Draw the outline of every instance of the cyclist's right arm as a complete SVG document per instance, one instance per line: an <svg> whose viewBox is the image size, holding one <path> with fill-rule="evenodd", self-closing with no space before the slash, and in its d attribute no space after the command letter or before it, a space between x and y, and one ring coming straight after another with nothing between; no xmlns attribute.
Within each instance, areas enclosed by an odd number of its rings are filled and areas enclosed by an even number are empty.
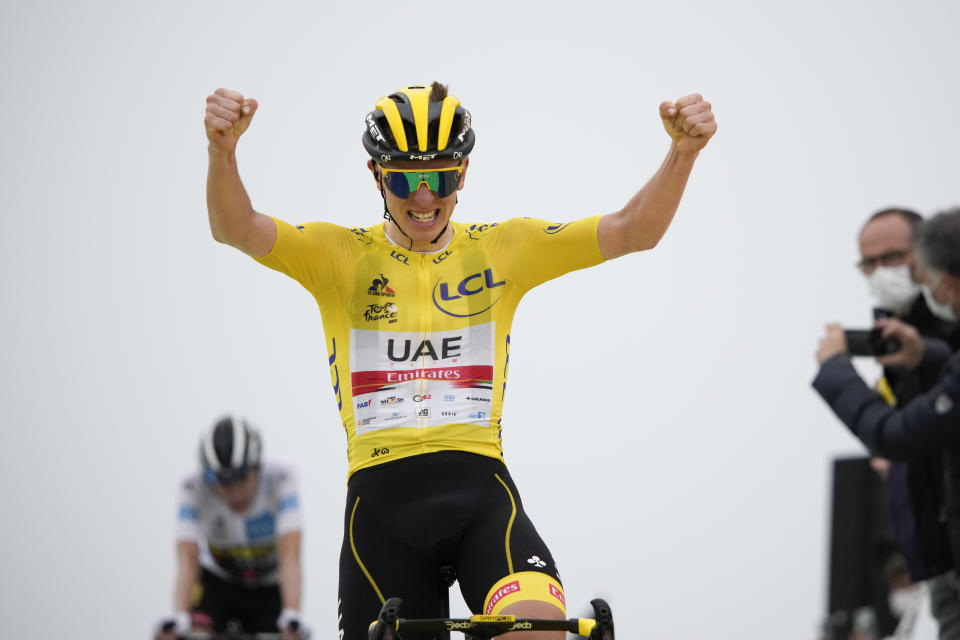
<svg viewBox="0 0 960 640"><path fill-rule="evenodd" d="M199 551L197 542L184 541L177 541L177 572L174 593L174 611L189 611L193 589L199 577Z"/></svg>
<svg viewBox="0 0 960 640"><path fill-rule="evenodd" d="M209 143L208 150L209 158L207 184L207 203L210 227L214 240L234 247L253 257L265 256L273 248L277 234L276 226L272 218L254 210L240 178L235 154L237 141L247 128L258 106L257 100L245 99L241 93L224 89L218 89L207 98L204 124Z"/></svg>
<svg viewBox="0 0 960 640"><path fill-rule="evenodd" d="M190 607L194 588L199 576L199 550L196 542L181 540L177 541L177 570L174 588L173 608L174 614L160 620L157 624L153 639L158 640L176 640L182 634L191 631Z"/></svg>

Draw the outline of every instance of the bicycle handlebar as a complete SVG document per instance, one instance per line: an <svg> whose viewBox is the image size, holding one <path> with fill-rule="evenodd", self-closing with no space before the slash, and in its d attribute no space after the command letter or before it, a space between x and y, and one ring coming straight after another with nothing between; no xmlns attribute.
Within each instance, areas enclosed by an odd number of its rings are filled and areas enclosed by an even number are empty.
<svg viewBox="0 0 960 640"><path fill-rule="evenodd" d="M513 631L564 631L583 636L589 636L597 622L593 619L575 618L566 620L548 619L518 619L513 616L474 616L467 619L424 619L416 620L398 619L395 629L400 633L412 632L460 631L479 638L487 638Z"/></svg>
<svg viewBox="0 0 960 640"><path fill-rule="evenodd" d="M178 640L282 640L283 635L279 633L232 633L226 632L220 633L198 632L188 632L177 636Z"/></svg>
<svg viewBox="0 0 960 640"><path fill-rule="evenodd" d="M385 602L377 621L371 623L368 634L369 640L401 640L403 632L444 632L455 631L462 632L468 638L487 639L512 631L562 631L587 637L591 640L614 640L611 608L603 599L592 600L596 618L573 618L565 620L549 619L519 619L512 616L492 616L476 615L466 619L426 619L410 620L399 617L399 609L402 599L390 598Z"/></svg>

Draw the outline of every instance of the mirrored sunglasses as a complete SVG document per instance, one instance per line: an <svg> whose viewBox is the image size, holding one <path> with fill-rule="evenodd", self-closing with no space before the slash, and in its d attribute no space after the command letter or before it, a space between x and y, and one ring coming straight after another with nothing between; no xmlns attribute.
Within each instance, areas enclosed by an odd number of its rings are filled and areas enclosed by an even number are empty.
<svg viewBox="0 0 960 640"><path fill-rule="evenodd" d="M395 169L381 168L386 186L394 195L400 198L405 198L418 190L421 184L426 184L428 188L442 198L455 192L459 183L463 170L463 166L432 170L410 169Z"/></svg>

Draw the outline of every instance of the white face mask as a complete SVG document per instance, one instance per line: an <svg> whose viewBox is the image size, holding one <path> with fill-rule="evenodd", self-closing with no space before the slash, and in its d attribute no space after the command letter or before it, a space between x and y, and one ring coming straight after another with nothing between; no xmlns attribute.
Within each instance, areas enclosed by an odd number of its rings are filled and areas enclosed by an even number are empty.
<svg viewBox="0 0 960 640"><path fill-rule="evenodd" d="M904 311L920 292L920 287L912 280L909 266L904 264L899 266L878 266L866 277L871 294L876 301L878 307L889 311L898 312Z"/></svg>
<svg viewBox="0 0 960 640"><path fill-rule="evenodd" d="M920 287L925 301L928 307L934 315L942 320L949 322L956 322L958 319L958 315L954 310L952 304L944 304L937 301L933 296L931 289L925 283Z"/></svg>

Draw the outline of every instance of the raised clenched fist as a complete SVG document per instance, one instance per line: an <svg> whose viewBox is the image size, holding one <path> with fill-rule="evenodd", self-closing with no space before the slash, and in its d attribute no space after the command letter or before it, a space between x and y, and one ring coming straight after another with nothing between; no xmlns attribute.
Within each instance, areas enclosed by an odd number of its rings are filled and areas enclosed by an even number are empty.
<svg viewBox="0 0 960 640"><path fill-rule="evenodd" d="M239 92L220 88L206 98L206 111L204 121L207 136L212 148L222 152L231 152L235 149L237 141L247 128L258 106L257 100L246 98Z"/></svg>
<svg viewBox="0 0 960 640"><path fill-rule="evenodd" d="M703 148L716 131L718 126L711 109L711 104L703 99L700 94L692 94L678 99L675 103L667 101L660 104L660 114L664 127L679 150L686 152L697 152Z"/></svg>

